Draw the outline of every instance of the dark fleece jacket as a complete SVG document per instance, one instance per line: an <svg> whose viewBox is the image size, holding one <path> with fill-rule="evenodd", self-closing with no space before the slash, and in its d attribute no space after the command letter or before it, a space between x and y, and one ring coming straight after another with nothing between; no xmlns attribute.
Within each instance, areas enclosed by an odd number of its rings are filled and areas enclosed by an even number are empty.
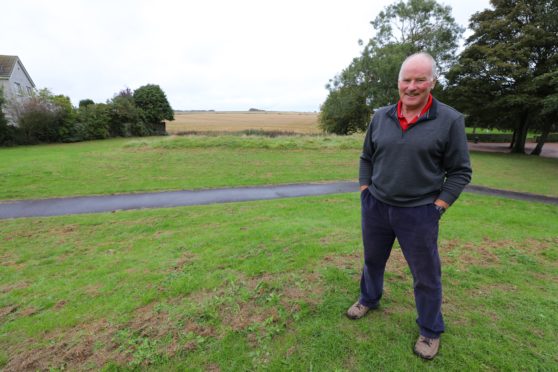
<svg viewBox="0 0 558 372"><path fill-rule="evenodd" d="M470 182L472 173L464 127L464 118L462 114L434 98L430 110L404 132L401 128L397 116L397 105L388 106L378 109L369 125L360 159L359 180L360 185L369 185L369 190L374 197L390 205L405 207L411 207L432 203L438 198L451 205L457 199L464 188Z"/></svg>

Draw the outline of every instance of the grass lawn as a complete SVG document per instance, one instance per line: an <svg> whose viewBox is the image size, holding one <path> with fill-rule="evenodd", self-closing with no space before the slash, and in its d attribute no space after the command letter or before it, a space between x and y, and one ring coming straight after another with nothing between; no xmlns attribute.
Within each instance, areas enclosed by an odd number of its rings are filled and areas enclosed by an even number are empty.
<svg viewBox="0 0 558 372"><path fill-rule="evenodd" d="M272 138L255 136L245 137L228 135L216 136L158 137L137 139L118 139L71 144L60 144L0 149L0 198L5 200L168 190L230 187L248 185L354 180L358 178L358 157L361 151L362 134L347 137L327 136L296 136ZM504 154L475 153L471 154L474 171L473 184L511 190L558 196L558 159L553 159Z"/></svg>
<svg viewBox="0 0 558 372"><path fill-rule="evenodd" d="M399 249L395 249L388 265L383 306L360 321L349 321L343 314L357 297L361 257L358 194L347 194L219 205L46 218L4 220L0 226L0 369L88 369L122 370L138 368L157 370L414 370L433 367L444 370L553 370L558 364L558 209L553 206L465 194L441 221L440 250L443 263L444 310L447 326L439 357L430 363L420 360L411 352L417 333L410 275Z"/></svg>

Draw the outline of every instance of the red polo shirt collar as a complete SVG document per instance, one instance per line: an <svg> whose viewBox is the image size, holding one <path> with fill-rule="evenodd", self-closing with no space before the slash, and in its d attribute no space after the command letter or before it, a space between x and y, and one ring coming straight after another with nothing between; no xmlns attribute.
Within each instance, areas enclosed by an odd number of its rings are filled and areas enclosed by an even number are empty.
<svg viewBox="0 0 558 372"><path fill-rule="evenodd" d="M417 122L420 117L421 117L431 108L433 99L432 94L429 94L429 97L427 103L418 116L414 117L411 121L408 122L406 118L402 115L402 103L400 99L397 106L397 114L399 122L403 131L407 130L409 126Z"/></svg>

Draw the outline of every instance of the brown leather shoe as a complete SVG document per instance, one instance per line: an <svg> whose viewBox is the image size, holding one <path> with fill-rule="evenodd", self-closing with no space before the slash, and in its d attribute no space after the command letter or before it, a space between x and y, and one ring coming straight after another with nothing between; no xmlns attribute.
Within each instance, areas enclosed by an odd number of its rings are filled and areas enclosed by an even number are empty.
<svg viewBox="0 0 558 372"><path fill-rule="evenodd" d="M425 359L430 360L434 358L437 354L439 349L440 343L440 338L436 338L436 339L425 337L421 335L418 339L416 343L414 348L414 352L419 356Z"/></svg>
<svg viewBox="0 0 558 372"><path fill-rule="evenodd" d="M361 304L358 301L354 304L348 309L346 314L348 318L353 319L359 319L363 317L370 309L370 308L366 306Z"/></svg>

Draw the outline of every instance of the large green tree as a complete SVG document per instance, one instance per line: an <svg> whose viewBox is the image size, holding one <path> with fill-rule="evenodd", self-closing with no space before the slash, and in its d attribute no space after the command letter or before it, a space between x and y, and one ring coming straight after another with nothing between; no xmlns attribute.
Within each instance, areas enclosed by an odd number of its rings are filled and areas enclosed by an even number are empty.
<svg viewBox="0 0 558 372"><path fill-rule="evenodd" d="M545 139L558 113L558 45L556 41L558 37L558 2L554 0L491 0L492 9L487 9L472 16L469 23L473 33L467 40L465 49L461 54L459 59L448 74L448 98L451 103L468 115L471 123L478 126L513 130L514 134L511 146L513 152L524 153L527 134L530 129L542 132L541 139L534 153L539 154Z"/></svg>
<svg viewBox="0 0 558 372"><path fill-rule="evenodd" d="M174 114L165 94L159 85L147 84L135 90L133 94L133 98L138 108L140 108L144 115L146 122L153 125L159 124L162 120L174 120Z"/></svg>
<svg viewBox="0 0 558 372"><path fill-rule="evenodd" d="M338 75L332 79L326 87L330 93L321 108L320 125L327 132L343 134L365 129L371 112L376 108L396 102L398 97L397 88L397 79L400 65L407 55L421 51L429 52L436 60L442 75L454 61L456 52L463 28L456 24L449 6L440 5L434 0L410 0L406 2L400 1L385 8L371 23L375 31L375 36L366 43L360 42L364 46L361 55L353 59L352 63ZM345 128L350 123L349 131Z"/></svg>

